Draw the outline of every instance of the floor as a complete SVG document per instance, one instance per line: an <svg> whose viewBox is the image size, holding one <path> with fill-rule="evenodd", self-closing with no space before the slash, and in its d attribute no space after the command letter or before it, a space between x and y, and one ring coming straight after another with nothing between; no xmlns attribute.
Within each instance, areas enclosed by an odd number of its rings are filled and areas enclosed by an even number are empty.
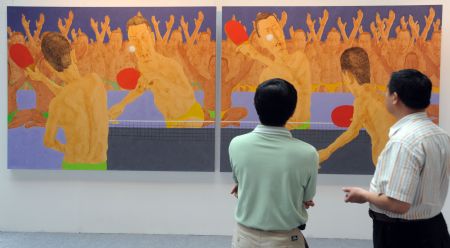
<svg viewBox="0 0 450 248"><path fill-rule="evenodd" d="M150 248L200 248L230 248L231 236L208 236L186 235L155 235L133 234L90 234L56 233L27 233L5 232L0 232L0 248L96 248ZM370 240L329 239L328 239L308 239L309 246L312 248L316 247L325 248L368 248L373 247Z"/></svg>

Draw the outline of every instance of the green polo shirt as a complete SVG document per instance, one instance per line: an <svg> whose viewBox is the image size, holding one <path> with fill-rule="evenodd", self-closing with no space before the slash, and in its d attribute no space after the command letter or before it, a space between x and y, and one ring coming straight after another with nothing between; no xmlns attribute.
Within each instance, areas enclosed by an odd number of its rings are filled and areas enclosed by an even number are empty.
<svg viewBox="0 0 450 248"><path fill-rule="evenodd" d="M261 230L272 231L290 230L307 222L308 214L302 202L314 199L318 169L318 154L315 148L309 144L292 137L290 131L285 128L258 125L252 132L235 137L231 142L229 148L229 155L234 179L238 185L238 202L235 217L236 221L245 226Z"/></svg>

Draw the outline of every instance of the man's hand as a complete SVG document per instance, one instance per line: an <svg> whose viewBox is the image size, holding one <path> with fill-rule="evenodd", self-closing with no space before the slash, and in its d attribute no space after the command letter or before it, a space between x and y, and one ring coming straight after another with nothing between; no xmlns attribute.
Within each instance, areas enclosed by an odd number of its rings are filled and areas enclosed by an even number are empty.
<svg viewBox="0 0 450 248"><path fill-rule="evenodd" d="M173 29L172 28L175 21L175 19L174 15L170 15L169 20L170 21L165 21L166 27L167 30Z"/></svg>
<svg viewBox="0 0 450 248"><path fill-rule="evenodd" d="M29 28L30 20L27 20L24 14L22 14L22 19L21 17L22 26L25 28L23 29L29 30Z"/></svg>
<svg viewBox="0 0 450 248"><path fill-rule="evenodd" d="M256 57L258 53L254 47L249 43L248 42L244 42L236 48L236 51L241 53L252 58L254 58Z"/></svg>
<svg viewBox="0 0 450 248"><path fill-rule="evenodd" d="M319 163L321 163L326 160L331 156L331 152L327 149L322 149L318 151L319 157Z"/></svg>
<svg viewBox="0 0 450 248"><path fill-rule="evenodd" d="M358 187L344 187L343 190L346 193L344 201L346 202L357 203L361 203L359 204L366 203L368 200L368 193L370 193L366 190Z"/></svg>
<svg viewBox="0 0 450 248"><path fill-rule="evenodd" d="M184 16L182 15L180 19L180 26L184 29L182 30L186 30L188 27L188 22L185 22Z"/></svg>
<svg viewBox="0 0 450 248"><path fill-rule="evenodd" d="M313 200L310 200L306 201L303 203L305 208L308 209L311 207L314 207L315 205L314 201Z"/></svg>
<svg viewBox="0 0 450 248"><path fill-rule="evenodd" d="M237 199L238 197L238 184L235 184L230 193L232 195L236 197Z"/></svg>
<svg viewBox="0 0 450 248"><path fill-rule="evenodd" d="M44 82L47 78L44 74L40 72L40 71L36 66L35 70L33 70L29 67L28 66L25 70L25 72L31 80L40 82Z"/></svg>

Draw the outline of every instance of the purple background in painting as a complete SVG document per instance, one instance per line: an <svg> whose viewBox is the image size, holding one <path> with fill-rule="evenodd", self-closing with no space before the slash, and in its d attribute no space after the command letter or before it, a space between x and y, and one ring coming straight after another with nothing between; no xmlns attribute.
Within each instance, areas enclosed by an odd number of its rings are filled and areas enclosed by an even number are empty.
<svg viewBox="0 0 450 248"><path fill-rule="evenodd" d="M125 39L127 39L126 26L127 20L135 15L139 10L151 25L151 16L154 15L159 22L160 35L164 35L166 28L165 23L172 13L175 17L175 21L172 30L178 28L181 16L184 15L186 21L189 25L189 30L191 34L195 27L194 18L197 18L197 12L202 11L205 17L202 25L200 31L204 32L208 27L212 30L211 39L215 40L216 20L216 7L7 7L7 25L11 27L14 31L24 32L21 22L21 17L23 13L30 22L30 27L32 34L35 29L35 20L38 20L40 12L45 15L45 21L43 31L59 31L57 25L59 17L63 20L68 17L69 10L74 11L74 19L71 27L76 29L81 28L90 38L95 39L95 35L90 25L90 19L91 17L98 21L100 30L100 22L104 20L105 15L109 15L111 20L110 25L111 29L121 28ZM107 35L104 41L108 41Z"/></svg>
<svg viewBox="0 0 450 248"><path fill-rule="evenodd" d="M311 99L311 122L320 123L332 123L331 116L332 111L338 106L343 105L352 105L354 98L351 93L313 93ZM233 93L232 97L232 101L233 107L246 107L248 110L248 116L242 121L250 121L259 122L258 117L256 112L253 106L253 100L254 92L240 92L238 93ZM431 101L432 104L439 104L439 94L432 94ZM314 128L314 125L311 126Z"/></svg>
<svg viewBox="0 0 450 248"><path fill-rule="evenodd" d="M62 154L51 149L47 149L43 145L44 128L31 128L27 129L22 127L8 130L8 169L61 169ZM330 116L332 111L336 106L343 105L351 105L353 101L353 96L348 93L338 93L334 94L324 93L313 93L312 98L311 122L331 122ZM146 93L126 108L123 114L119 119L124 120L163 120L162 116L153 103L153 96L150 91ZM252 105L254 92L239 92L232 95L233 106L250 106L248 109L248 116L242 121L258 121L257 115ZM28 90L20 90L17 95L18 105L19 109L27 109L35 107L35 95L34 91ZM108 91L108 105L111 106L121 100L127 92L125 91ZM203 100L203 96L202 92L196 91L196 99L201 103ZM435 104L439 102L439 94L433 94L431 103ZM64 136L61 129L57 136L59 140L64 141Z"/></svg>
<svg viewBox="0 0 450 248"><path fill-rule="evenodd" d="M380 13L381 18L387 18L390 10L394 10L396 17L393 27L390 33L390 37L394 37L395 33L395 28L399 23L403 15L408 22L408 16L412 15L417 22L418 20L421 28L425 26L424 16L429 14L429 7L433 7L436 13L435 20L438 18L442 19L442 5L413 5L409 6L331 6L309 7L308 6L290 7L227 7L222 8L223 23L231 19L232 15L235 14L237 20L241 21L246 27L249 33L253 28L252 20L254 22L257 12L263 12L276 13L280 19L282 11L286 11L288 15L288 19L284 31L285 37L289 38L289 28L292 24L295 29L301 28L307 32L306 17L307 13L311 14L313 20L317 20L315 26L317 32L319 25L319 17L322 17L323 10L327 9L329 13L329 18L321 40L324 40L329 30L333 27L337 27L337 18L341 17L343 22L347 22L346 32L349 35L353 26L352 18L357 16L358 9L362 10L364 14L362 25L364 30L370 32L370 23L375 20L376 12ZM432 27L427 37L431 38ZM223 30L222 36L224 40L226 36Z"/></svg>
<svg viewBox="0 0 450 248"><path fill-rule="evenodd" d="M32 128L28 128L20 127L21 128L8 129L8 169L61 169L61 163L63 159L63 154L44 147L43 140L45 129L36 127ZM164 120L163 116L154 105L153 94L150 92L146 92L132 104L128 106L118 120ZM35 92L31 90L19 90L17 93L17 101L19 110L35 108L35 101L36 99ZM128 92L126 91L108 91L108 105L109 107L123 99ZM203 103L203 91L196 91L195 95L198 102ZM61 129L56 138L64 143L64 135ZM207 128L213 128L213 126Z"/></svg>

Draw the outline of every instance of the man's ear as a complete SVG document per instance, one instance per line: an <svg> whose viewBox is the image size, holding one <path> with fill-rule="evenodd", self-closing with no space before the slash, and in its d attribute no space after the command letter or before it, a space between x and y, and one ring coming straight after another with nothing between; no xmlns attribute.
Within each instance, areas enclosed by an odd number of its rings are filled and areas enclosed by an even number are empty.
<svg viewBox="0 0 450 248"><path fill-rule="evenodd" d="M353 75L348 71L345 70L341 71L342 78L344 83L351 83L354 79Z"/></svg>
<svg viewBox="0 0 450 248"><path fill-rule="evenodd" d="M393 93L392 94L392 104L394 104L395 105L399 103L399 98L397 93L395 92Z"/></svg>

